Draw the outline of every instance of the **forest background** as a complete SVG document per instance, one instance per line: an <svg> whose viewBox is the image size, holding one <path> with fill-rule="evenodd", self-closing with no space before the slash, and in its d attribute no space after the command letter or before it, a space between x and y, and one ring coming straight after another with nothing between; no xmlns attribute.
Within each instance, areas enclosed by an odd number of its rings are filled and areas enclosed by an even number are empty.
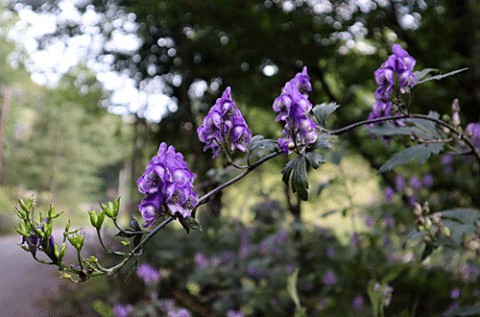
<svg viewBox="0 0 480 317"><path fill-rule="evenodd" d="M272 123L275 116L271 107L283 84L306 65L313 84L311 99L314 103L337 102L340 106L330 123L338 127L367 118L370 111L376 86L373 73L391 53L391 45L398 43L417 59L416 69L435 68L443 72L468 67L466 72L444 80L423 85L413 96L411 107L413 112L450 114L452 101L457 97L462 110L461 122L478 122L480 110L480 1L362 1L292 0L262 1L9 1L3 6L0 77L2 104L0 127L0 225L3 232L11 230L15 198L35 195L40 206L56 203L68 217L79 222L91 205L121 196L125 214L136 215L136 206L141 197L136 191L135 182L162 140L184 153L196 175L196 185L200 191L208 191L221 181L221 175L213 171L222 164L214 162L198 140L196 130L209 108L228 85L252 132L276 139L281 133L281 126ZM234 219L248 227L260 219L275 224L271 234L300 223L308 230L322 225L332 232L336 249L343 248L348 255L355 235L383 237L392 229L393 249L398 250L415 219L410 206L413 198L422 203L428 200L434 210L479 206L478 181L467 171L479 167L448 156L437 156L420 166L414 164L381 175L375 171L394 153L405 146L399 143L383 143L359 128L342 137L327 165L311 173L310 202L303 203L283 186L279 173L286 159L262 167L255 176L224 192L200 212L202 226L218 233L224 222L236 227ZM325 260L320 277L303 276L322 295L307 305L310 312L343 310L330 296L346 288L347 282L336 290L325 290L329 263ZM450 296L449 281L425 281L425 289L441 289L438 301L420 303L410 300L405 311L414 314L444 311L457 299ZM250 308L242 299L196 306L176 298L178 303L201 315L207 308L218 313L238 309L254 316L270 310L272 294L268 294L264 303ZM36 45L18 36L29 27L23 18L34 12L54 22L53 27L32 37ZM205 277L193 276L196 287L173 279L167 284L198 300L210 291ZM55 67L56 54L66 53L76 43L84 43L74 48L80 52L70 67ZM135 302L143 297L126 293L102 299L101 303ZM367 274L364 285L347 297L349 301L361 297L367 307L367 285L372 276ZM440 266L445 273L452 264L440 257L424 269ZM349 266L355 258L343 258L345 280L355 273ZM88 311L102 311L101 304L77 309L88 315ZM282 299L284 312L294 307L286 295ZM364 220L371 217L382 233L375 232ZM203 252L215 256L223 246L218 245ZM404 313L393 296L392 312ZM160 255L149 255L148 260L158 266ZM193 250L176 256L183 258L198 254ZM473 304L476 296L472 295L464 301ZM273 212L267 215L266 210L278 210L278 220ZM311 248L311 254L328 252ZM313 291L305 289L307 299ZM419 291L417 298L426 295Z"/></svg>

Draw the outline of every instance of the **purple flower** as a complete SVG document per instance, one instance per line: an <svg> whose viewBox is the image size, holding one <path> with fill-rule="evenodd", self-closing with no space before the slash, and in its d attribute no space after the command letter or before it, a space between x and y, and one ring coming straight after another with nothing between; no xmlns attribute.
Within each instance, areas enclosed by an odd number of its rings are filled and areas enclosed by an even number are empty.
<svg viewBox="0 0 480 317"><path fill-rule="evenodd" d="M147 284L155 283L159 281L160 277L160 275L159 271L150 265L145 263L141 263L143 264L140 264L137 270L137 275Z"/></svg>
<svg viewBox="0 0 480 317"><path fill-rule="evenodd" d="M417 197L414 195L410 196L408 196L407 199L409 206L413 208L418 201Z"/></svg>
<svg viewBox="0 0 480 317"><path fill-rule="evenodd" d="M53 260L57 258L56 257L54 251L55 244L53 235L49 235L48 242L37 233L31 233L29 237L27 238L23 236L21 244L27 244L27 246L32 255L35 256L38 248L41 247L44 252L48 256ZM47 222L47 217L41 221L37 227L41 231L43 231L43 225Z"/></svg>
<svg viewBox="0 0 480 317"><path fill-rule="evenodd" d="M466 132L471 138L471 140L473 144L476 148L480 148L480 123L469 123L466 128Z"/></svg>
<svg viewBox="0 0 480 317"><path fill-rule="evenodd" d="M226 314L226 317L244 317L244 316L240 311L232 310L228 310Z"/></svg>
<svg viewBox="0 0 480 317"><path fill-rule="evenodd" d="M366 215L365 218L365 226L369 228L371 228L373 225L374 221L371 215Z"/></svg>
<svg viewBox="0 0 480 317"><path fill-rule="evenodd" d="M412 187L412 188L416 190L420 190L422 187L422 183L418 177L413 177L409 179L409 183Z"/></svg>
<svg viewBox="0 0 480 317"><path fill-rule="evenodd" d="M191 216L191 209L196 206L198 198L197 194L193 191L193 184L194 176L184 159L182 154L176 152L173 146L168 147L166 143L162 142L157 153L147 165L146 170L142 176L137 180L138 190L146 196L139 205L139 209L142 216L146 221L145 226L153 226L159 217L166 213L176 216L187 217Z"/></svg>
<svg viewBox="0 0 480 317"><path fill-rule="evenodd" d="M355 232L355 234L354 232L351 238L351 245L354 247L359 247L361 241L361 237L359 233Z"/></svg>
<svg viewBox="0 0 480 317"><path fill-rule="evenodd" d="M228 149L229 143L231 152L236 148L244 153L247 149L246 145L250 142L252 134L248 127L242 114L233 101L231 95L231 88L227 87L222 95L210 109L204 120L202 125L198 127L197 131L200 141L206 144L203 151L210 149L214 150L213 158L217 157L223 148Z"/></svg>
<svg viewBox="0 0 480 317"><path fill-rule="evenodd" d="M384 198L386 203L391 203L394 197L395 193L395 192L392 187L389 186L385 188L384 193Z"/></svg>
<svg viewBox="0 0 480 317"><path fill-rule="evenodd" d="M375 81L379 87L374 94L375 101L372 107L372 111L369 116L369 119L373 119L391 115L393 111L393 104L391 101L391 95L395 88L396 81L398 84L398 90L403 94L408 92L416 83L416 78L412 71L417 61L396 43L392 47L393 54L388 57L387 61L382 64L380 68L375 71Z"/></svg>
<svg viewBox="0 0 480 317"><path fill-rule="evenodd" d="M433 178L432 174L425 174L422 181L424 187L430 188L432 187L434 182L434 178Z"/></svg>
<svg viewBox="0 0 480 317"><path fill-rule="evenodd" d="M167 316L168 317L190 317L191 315L189 311L186 309L182 308L177 310L168 311Z"/></svg>
<svg viewBox="0 0 480 317"><path fill-rule="evenodd" d="M384 295L384 305L387 306L391 303L392 296L393 290L393 288L389 286L387 286L384 290L383 297Z"/></svg>
<svg viewBox="0 0 480 317"><path fill-rule="evenodd" d="M464 281L472 281L478 278L478 277L480 273L480 268L475 265L470 264L466 264L462 269L462 277Z"/></svg>
<svg viewBox="0 0 480 317"><path fill-rule="evenodd" d="M113 313L115 317L126 317L133 311L133 307L131 305L115 304L113 308Z"/></svg>
<svg viewBox="0 0 480 317"><path fill-rule="evenodd" d="M405 187L405 182L404 178L400 175L397 175L395 178L395 188L397 192L401 192L404 191Z"/></svg>
<svg viewBox="0 0 480 317"><path fill-rule="evenodd" d="M197 266L201 269L204 269L210 265L210 263L208 259L203 253L199 252L197 252L194 257L194 261Z"/></svg>
<svg viewBox="0 0 480 317"><path fill-rule="evenodd" d="M383 223L386 229L391 229L393 228L395 224L395 220L391 214L390 214L383 216Z"/></svg>
<svg viewBox="0 0 480 317"><path fill-rule="evenodd" d="M358 295L354 297L352 301L352 306L355 311L360 311L358 310L362 309L364 302L364 298L360 295Z"/></svg>
<svg viewBox="0 0 480 317"><path fill-rule="evenodd" d="M333 271L329 270L323 275L322 280L325 285L331 286L336 284L337 283L337 279Z"/></svg>
<svg viewBox="0 0 480 317"><path fill-rule="evenodd" d="M316 142L318 136L316 124L308 115L312 109L312 105L308 99L308 94L312 89L309 76L308 76L306 67L304 67L301 73L297 73L294 78L287 82L282 89L280 96L275 99L272 108L278 114L274 121L284 121L285 125L283 131L283 138L278 139L278 144L280 148L285 154L289 155L295 148L302 152L311 146Z"/></svg>
<svg viewBox="0 0 480 317"><path fill-rule="evenodd" d="M330 246L328 247L327 248L326 253L329 258L333 258L335 255L336 251L334 247Z"/></svg>
<svg viewBox="0 0 480 317"><path fill-rule="evenodd" d="M457 299L459 298L461 294L461 290L459 288L455 288L451 290L449 295L450 295L451 300L452 299Z"/></svg>

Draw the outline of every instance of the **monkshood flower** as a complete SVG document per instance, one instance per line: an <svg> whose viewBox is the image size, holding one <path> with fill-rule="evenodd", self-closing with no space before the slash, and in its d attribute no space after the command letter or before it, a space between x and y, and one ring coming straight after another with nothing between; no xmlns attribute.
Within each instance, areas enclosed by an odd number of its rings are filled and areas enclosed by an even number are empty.
<svg viewBox="0 0 480 317"><path fill-rule="evenodd" d="M466 128L466 132L471 138L473 144L476 148L480 148L480 123L469 123Z"/></svg>
<svg viewBox="0 0 480 317"><path fill-rule="evenodd" d="M337 283L337 279L333 271L329 270L322 276L322 282L326 285L331 286L336 284Z"/></svg>
<svg viewBox="0 0 480 317"><path fill-rule="evenodd" d="M228 312L227 310L226 317L244 317L244 315L239 311L233 310L229 310Z"/></svg>
<svg viewBox="0 0 480 317"><path fill-rule="evenodd" d="M133 311L133 307L131 305L115 304L113 308L113 313L115 317L126 317Z"/></svg>
<svg viewBox="0 0 480 317"><path fill-rule="evenodd" d="M272 108L278 114L274 121L284 121L285 125L283 131L284 138L278 139L278 144L281 150L288 155L296 148L301 152L303 152L316 142L318 136L316 124L308 115L312 109L312 105L308 99L308 94L312 89L309 76L308 76L306 67L304 67L301 73L297 73L294 78L287 82L282 89L280 96L275 99Z"/></svg>
<svg viewBox="0 0 480 317"><path fill-rule="evenodd" d="M395 88L395 85L398 85L398 89L401 94L407 93L416 84L417 80L413 72L413 69L416 63L416 60L408 54L408 52L401 48L399 44L394 44L392 47L393 54L388 57L387 61L382 64L380 68L375 71L375 78L376 82L379 86L374 95L375 99L369 119L373 119L385 116L388 116L392 114L393 104L391 101L391 95Z"/></svg>
<svg viewBox="0 0 480 317"><path fill-rule="evenodd" d="M141 264L140 264L137 270L137 275L143 280L145 284L150 284L158 282L160 279L160 275L159 271L155 268L148 264L143 263Z"/></svg>
<svg viewBox="0 0 480 317"><path fill-rule="evenodd" d="M244 153L247 149L246 145L250 142L252 135L241 112L236 106L231 96L231 88L227 87L223 93L222 97L217 99L216 102L210 109L202 124L197 130L199 138L205 144L204 151L211 149L214 151L213 158L217 157L223 148L228 149L229 143L231 152L236 148Z"/></svg>
<svg viewBox="0 0 480 317"><path fill-rule="evenodd" d="M137 180L138 191L146 196L139 205L139 210L142 216L146 221L145 226L151 226L163 215L167 213L174 216L189 217L192 209L196 206L198 199L197 195L193 189L193 184L194 176L184 159L182 154L175 151L174 147L162 142L157 153L147 165L145 173Z"/></svg>
<svg viewBox="0 0 480 317"><path fill-rule="evenodd" d="M364 299L363 296L359 295L356 295L352 301L352 306L355 311L358 311L362 309L364 303Z"/></svg>
<svg viewBox="0 0 480 317"><path fill-rule="evenodd" d="M42 247L45 252L48 256L53 254L55 244L53 235L50 235L47 243L45 243L45 239L41 237L38 233L33 233L27 238L22 236L22 240L21 244L22 244L26 243L31 253L35 258L38 247ZM43 226L47 219L43 219L37 227L37 229L42 230Z"/></svg>

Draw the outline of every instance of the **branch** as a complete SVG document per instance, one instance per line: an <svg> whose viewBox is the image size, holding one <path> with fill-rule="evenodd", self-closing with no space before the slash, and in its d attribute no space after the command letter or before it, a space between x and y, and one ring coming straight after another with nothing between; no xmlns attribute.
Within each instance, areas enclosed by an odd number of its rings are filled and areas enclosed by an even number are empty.
<svg viewBox="0 0 480 317"><path fill-rule="evenodd" d="M262 158L253 164L249 166L245 171L235 177L224 183L218 186L200 198L198 202L196 207L192 211L192 217L195 217L196 209L200 206L206 203L210 197L214 195L233 184L240 180L247 175L252 171L262 164L271 159L283 153L281 150L276 150L276 151Z"/></svg>

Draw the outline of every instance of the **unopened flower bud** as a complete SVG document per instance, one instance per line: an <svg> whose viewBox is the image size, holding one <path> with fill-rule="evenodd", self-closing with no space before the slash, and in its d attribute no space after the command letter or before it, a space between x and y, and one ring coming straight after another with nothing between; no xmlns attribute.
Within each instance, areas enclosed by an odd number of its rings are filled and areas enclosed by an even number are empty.
<svg viewBox="0 0 480 317"><path fill-rule="evenodd" d="M480 249L480 240L476 237L465 237L463 243L463 244L468 250L475 251L479 251Z"/></svg>
<svg viewBox="0 0 480 317"><path fill-rule="evenodd" d="M90 221L93 227L94 227L99 230L101 227L104 221L105 217L105 212L103 211L97 214L97 212L93 210L91 211L89 211Z"/></svg>
<svg viewBox="0 0 480 317"><path fill-rule="evenodd" d="M442 227L443 235L447 237L450 237L451 236L451 232L449 228L447 227Z"/></svg>
<svg viewBox="0 0 480 317"><path fill-rule="evenodd" d="M461 122L460 121L459 113L458 112L454 112L452 118L452 124L455 126L459 126Z"/></svg>
<svg viewBox="0 0 480 317"><path fill-rule="evenodd" d="M425 214L429 214L430 212L429 203L427 202L425 202L423 206L423 210Z"/></svg>
<svg viewBox="0 0 480 317"><path fill-rule="evenodd" d="M432 226L432 222L429 217L425 217L425 227L427 230L431 228Z"/></svg>
<svg viewBox="0 0 480 317"><path fill-rule="evenodd" d="M458 98L455 98L452 103L451 108L452 106L452 111L458 113L460 111L460 107Z"/></svg>
<svg viewBox="0 0 480 317"><path fill-rule="evenodd" d="M414 205L414 210L413 210L415 215L417 216L421 216L422 214L422 209L421 205L417 202L415 202Z"/></svg>
<svg viewBox="0 0 480 317"><path fill-rule="evenodd" d="M432 217L432 220L434 224L438 225L441 221L441 213L439 212L435 212Z"/></svg>

